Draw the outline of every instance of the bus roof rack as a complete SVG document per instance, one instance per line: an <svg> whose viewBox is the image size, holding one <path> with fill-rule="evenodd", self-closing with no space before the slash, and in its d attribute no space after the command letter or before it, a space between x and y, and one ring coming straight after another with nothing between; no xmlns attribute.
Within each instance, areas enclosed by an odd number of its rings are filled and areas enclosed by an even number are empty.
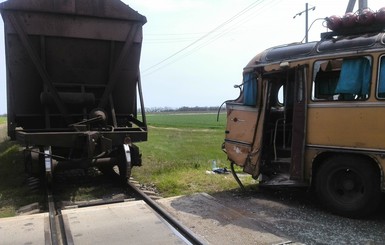
<svg viewBox="0 0 385 245"><path fill-rule="evenodd" d="M385 25L372 25L368 26L364 26L366 27L358 26L354 28L339 29L338 31L334 31L326 32L320 34L321 40L330 39L331 39L336 36L345 36L360 35L372 33L376 33L385 32Z"/></svg>

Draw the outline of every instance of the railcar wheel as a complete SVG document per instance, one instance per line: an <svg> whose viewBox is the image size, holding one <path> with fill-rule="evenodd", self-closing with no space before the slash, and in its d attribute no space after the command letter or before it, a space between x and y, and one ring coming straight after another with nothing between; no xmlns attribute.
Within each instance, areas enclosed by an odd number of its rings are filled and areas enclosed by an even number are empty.
<svg viewBox="0 0 385 245"><path fill-rule="evenodd" d="M334 213L348 217L357 218L367 216L376 210L379 206L381 197L380 184L380 176L378 170L376 170L368 160L358 156L353 156L342 155L327 159L321 166L316 176L316 187L317 193L320 199L324 204L328 208Z"/></svg>
<svg viewBox="0 0 385 245"><path fill-rule="evenodd" d="M132 167L130 162L123 162L119 164L118 165L120 178L122 182L123 183L127 183L127 180L128 182L131 176L131 173Z"/></svg>
<svg viewBox="0 0 385 245"><path fill-rule="evenodd" d="M121 148L120 150L119 157L119 161L118 165L120 178L122 182L122 183L126 184L129 180L131 175L132 165L133 152L131 152L131 148L128 144L124 144Z"/></svg>

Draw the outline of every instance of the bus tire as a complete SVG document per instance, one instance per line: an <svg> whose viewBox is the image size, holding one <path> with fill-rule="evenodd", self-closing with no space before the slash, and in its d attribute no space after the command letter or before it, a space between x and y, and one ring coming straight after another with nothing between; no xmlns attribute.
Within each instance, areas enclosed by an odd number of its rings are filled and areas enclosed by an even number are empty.
<svg viewBox="0 0 385 245"><path fill-rule="evenodd" d="M374 167L369 160L360 156L344 155L339 155L328 159L320 166L316 176L316 188L317 194L321 202L333 213L347 217L354 218L361 218L369 215L377 210L381 201L380 178L379 170Z"/></svg>

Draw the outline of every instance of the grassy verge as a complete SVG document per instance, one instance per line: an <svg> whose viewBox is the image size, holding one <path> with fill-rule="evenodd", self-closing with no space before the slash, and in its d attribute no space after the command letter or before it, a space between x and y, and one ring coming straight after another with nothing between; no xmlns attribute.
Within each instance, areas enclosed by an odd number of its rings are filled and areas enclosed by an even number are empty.
<svg viewBox="0 0 385 245"><path fill-rule="evenodd" d="M21 150L19 145L14 142L9 141L7 137L6 117L0 117L0 218L14 216L20 207L33 203L42 201L44 197L43 193L37 192L39 191L31 192L26 183L27 174L25 174L23 161L23 153Z"/></svg>
<svg viewBox="0 0 385 245"><path fill-rule="evenodd" d="M143 156L143 167L133 169L133 176L141 182L154 184L164 197L171 196L189 194L197 192L206 192L211 193L230 189L239 188L231 174L208 174L212 168L212 160L216 161L217 167L229 169L229 163L221 149L221 145L224 138L224 114L220 115L220 121L217 123L215 114L205 114L167 115L162 114L148 117L148 124L158 126L149 128L149 141L138 144L141 149ZM244 177L242 181L248 184L254 183L250 176ZM184 126L190 124L194 126L188 127ZM172 128L165 128L164 126L170 127L175 126Z"/></svg>
<svg viewBox="0 0 385 245"><path fill-rule="evenodd" d="M33 192L26 186L26 175L24 170L23 155L18 145L13 142L5 141L0 144L0 180L1 178L0 187L0 218L4 217L15 216L17 209L25 205L43 200L44 196L38 192Z"/></svg>

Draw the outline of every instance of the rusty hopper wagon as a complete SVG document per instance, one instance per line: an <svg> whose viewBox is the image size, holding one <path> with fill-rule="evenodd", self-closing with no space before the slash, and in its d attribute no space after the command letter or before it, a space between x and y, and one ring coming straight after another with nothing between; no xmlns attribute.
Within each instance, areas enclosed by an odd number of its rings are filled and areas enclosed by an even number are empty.
<svg viewBox="0 0 385 245"><path fill-rule="evenodd" d="M58 169L86 168L96 166L103 171L109 171L117 164L121 178L127 179L130 175L132 166L141 165L141 158L138 147L133 143L147 140L147 129L143 105L139 68L142 38L142 27L146 22L146 18L118 0L9 0L0 4L1 15L4 21L7 77L8 135L26 147L25 161L26 167L30 172L35 173L45 169L46 175L51 176ZM141 115L138 116L138 107L141 107Z"/></svg>

